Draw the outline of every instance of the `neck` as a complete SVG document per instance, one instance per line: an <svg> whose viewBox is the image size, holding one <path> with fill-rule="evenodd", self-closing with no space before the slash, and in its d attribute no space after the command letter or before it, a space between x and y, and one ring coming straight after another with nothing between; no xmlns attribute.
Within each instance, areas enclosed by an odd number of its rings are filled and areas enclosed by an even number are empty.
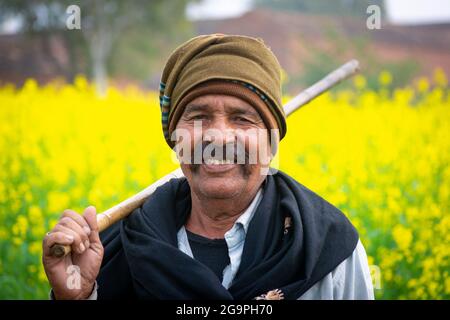
<svg viewBox="0 0 450 320"><path fill-rule="evenodd" d="M236 221L245 211L249 206L255 197L259 189L258 187L256 190L246 193L241 193L236 197L229 199L214 199L202 197L196 194L191 190L192 207L190 215L184 227L191 232L211 239L224 238L225 233L230 230Z"/></svg>

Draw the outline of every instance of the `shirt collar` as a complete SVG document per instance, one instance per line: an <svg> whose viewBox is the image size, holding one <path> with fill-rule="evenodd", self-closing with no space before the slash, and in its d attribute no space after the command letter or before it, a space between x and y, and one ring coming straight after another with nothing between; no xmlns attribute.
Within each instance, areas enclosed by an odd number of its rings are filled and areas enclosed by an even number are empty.
<svg viewBox="0 0 450 320"><path fill-rule="evenodd" d="M247 233L249 225L253 217L255 212L258 205L261 200L263 191L261 187L252 201L245 211L239 217L235 222L230 230L225 233L225 238L227 241L228 245L232 247L243 241Z"/></svg>
<svg viewBox="0 0 450 320"><path fill-rule="evenodd" d="M261 187L256 194L254 198L250 204L244 212L239 217L235 222L230 230L227 231L224 236L225 239L229 248L233 248L238 245L244 240L248 230L249 225L263 196L263 187ZM181 250L186 253L192 257L192 253L188 244L187 236L184 225L182 226L177 234L178 238L178 245Z"/></svg>
<svg viewBox="0 0 450 320"><path fill-rule="evenodd" d="M257 207L262 197L262 186L258 191L256 195L249 206L240 217L236 220L235 224L240 224L243 228L245 232L246 235L248 228L248 227L253 217Z"/></svg>

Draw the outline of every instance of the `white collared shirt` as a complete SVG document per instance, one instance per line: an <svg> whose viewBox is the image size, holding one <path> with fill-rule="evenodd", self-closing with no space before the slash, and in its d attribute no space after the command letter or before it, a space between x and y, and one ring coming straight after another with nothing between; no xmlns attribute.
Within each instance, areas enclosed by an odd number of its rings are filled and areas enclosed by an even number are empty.
<svg viewBox="0 0 450 320"><path fill-rule="evenodd" d="M252 219L257 207L262 199L262 189L259 190L249 206L238 218L231 229L225 233L224 237L227 244L230 263L223 271L223 279L222 284L225 288L229 288L236 274L240 264L246 236L249 224ZM193 258L194 258L187 236L186 230L183 225L178 232L177 236L178 240L178 248L183 252Z"/></svg>

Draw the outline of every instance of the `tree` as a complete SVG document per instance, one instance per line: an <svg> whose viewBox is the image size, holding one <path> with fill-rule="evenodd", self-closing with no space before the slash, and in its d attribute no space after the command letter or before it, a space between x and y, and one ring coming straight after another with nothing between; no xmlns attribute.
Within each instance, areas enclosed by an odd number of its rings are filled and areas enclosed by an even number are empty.
<svg viewBox="0 0 450 320"><path fill-rule="evenodd" d="M48 33L63 32L69 47L80 46L86 46L89 57L91 73L99 94L103 95L107 89L108 67L108 61L116 50L118 43L127 44L127 35L131 34L145 41L157 40L164 37L167 41L190 32L185 16L185 7L188 0L167 1L163 0L97 0L93 1L85 0L34 0L30 1L24 0L12 1L0 0L0 19L12 15L19 16L23 24L23 30L30 32L44 32ZM71 5L76 5L80 8L81 16L81 30L66 30L66 21L68 15L65 10Z"/></svg>

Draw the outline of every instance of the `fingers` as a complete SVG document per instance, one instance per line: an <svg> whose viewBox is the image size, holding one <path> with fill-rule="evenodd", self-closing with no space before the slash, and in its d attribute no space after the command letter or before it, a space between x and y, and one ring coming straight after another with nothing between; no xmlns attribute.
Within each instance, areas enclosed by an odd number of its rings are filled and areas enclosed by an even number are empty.
<svg viewBox="0 0 450 320"><path fill-rule="evenodd" d="M68 236L72 236L74 240L73 241L71 245L72 249L72 251L77 253L80 254L84 253L86 249L87 248L85 243L84 243L87 239L86 235L83 230L81 233L80 233L60 223L58 223L55 227L52 232L59 232L63 233ZM83 239L84 236L86 240Z"/></svg>
<svg viewBox="0 0 450 320"><path fill-rule="evenodd" d="M66 234L62 232L50 232L52 233L48 233L43 242L43 251L44 255L50 255L50 249L53 245L57 244L66 245L70 245L74 242L74 238L72 235Z"/></svg>
<svg viewBox="0 0 450 320"><path fill-rule="evenodd" d="M91 230L98 231L98 226L96 216L96 209L94 206L90 206L86 208L83 215L84 220L90 229Z"/></svg>
<svg viewBox="0 0 450 320"><path fill-rule="evenodd" d="M89 238L89 234L91 233L90 229L86 226L82 226L73 219L66 216L66 217L61 218L58 224L63 226L71 230L76 233L81 240L80 248L81 252L80 253L84 252L84 249L89 248L90 244ZM80 218L84 221L83 217L78 217ZM78 252L80 251L76 251L74 252ZM86 224L86 222L83 223Z"/></svg>
<svg viewBox="0 0 450 320"><path fill-rule="evenodd" d="M103 248L100 240L95 207L90 206L85 209L83 217L76 212L68 209L64 211L58 223L51 232L44 240L44 251L48 252L53 244L57 243L70 245L73 252L80 254L84 253L89 247L100 254ZM53 242L58 240L62 242ZM65 236L65 240L61 238Z"/></svg>
<svg viewBox="0 0 450 320"><path fill-rule="evenodd" d="M100 243L99 232L97 221L97 218L96 209L94 206L90 206L85 209L84 213L83 218L88 225L91 231L90 235L89 236L89 240L93 243Z"/></svg>
<svg viewBox="0 0 450 320"><path fill-rule="evenodd" d="M91 231L91 229L89 226L89 225L85 219L76 212L72 210L68 209L64 211L62 217L66 217L70 218L80 225L80 227L82 227L86 234L89 235Z"/></svg>

